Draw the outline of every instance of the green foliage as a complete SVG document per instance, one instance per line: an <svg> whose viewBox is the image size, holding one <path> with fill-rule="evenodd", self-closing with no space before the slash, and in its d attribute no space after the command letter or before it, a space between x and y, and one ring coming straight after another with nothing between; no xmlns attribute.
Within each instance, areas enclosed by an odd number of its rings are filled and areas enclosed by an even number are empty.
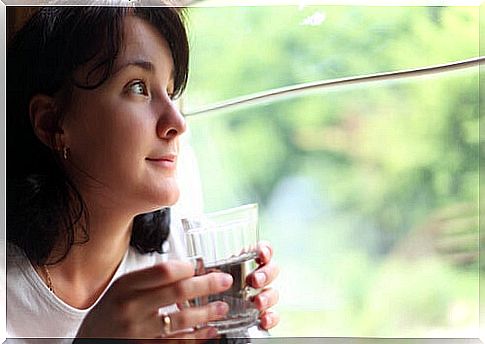
<svg viewBox="0 0 485 344"><path fill-rule="evenodd" d="M478 56L478 10L472 7L456 7L442 8L432 15L427 7L368 7L346 6L308 6L300 10L292 6L274 6L270 7L239 7L195 8L191 9L189 18L192 54L190 82L186 99L188 108L264 90L298 83L417 67ZM321 13L327 18L320 26L302 25L304 20L315 13Z"/></svg>

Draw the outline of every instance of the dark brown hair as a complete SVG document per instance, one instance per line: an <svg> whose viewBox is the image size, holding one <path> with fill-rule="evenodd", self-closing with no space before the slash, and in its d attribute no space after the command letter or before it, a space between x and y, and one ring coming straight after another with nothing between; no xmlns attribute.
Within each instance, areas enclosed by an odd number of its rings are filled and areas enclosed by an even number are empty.
<svg viewBox="0 0 485 344"><path fill-rule="evenodd" d="M29 117L29 101L35 94L43 94L51 96L60 95L68 104L72 87L95 89L111 76L114 63L122 44L123 19L129 14L144 19L158 29L168 43L171 50L175 68L174 91L175 96L181 95L186 85L188 74L188 41L181 10L169 7L97 7L54 6L40 8L12 38L7 49L7 148L7 240L23 249L29 259L39 265L58 262L66 256L73 244L89 241L89 215L82 197L58 161L58 154L44 144L35 136ZM170 217L169 209L161 209L154 212L139 215L134 218L131 245L141 252L162 252L162 243L168 237ZM74 71L88 63L93 66L85 80L74 80ZM65 243L59 252L53 252L54 244ZM53 254L55 259L46 261ZM76 237L83 237L76 243Z"/></svg>

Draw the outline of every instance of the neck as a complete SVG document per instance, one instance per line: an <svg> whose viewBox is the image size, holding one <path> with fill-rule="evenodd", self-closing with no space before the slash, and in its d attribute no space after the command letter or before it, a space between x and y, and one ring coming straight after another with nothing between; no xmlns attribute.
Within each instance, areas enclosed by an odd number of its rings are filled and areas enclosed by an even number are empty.
<svg viewBox="0 0 485 344"><path fill-rule="evenodd" d="M133 216L126 216L112 209L104 209L100 207L92 207L89 212L89 226L88 230L89 240L86 244L73 244L64 260L54 265L48 266L53 286L57 296L73 307L84 308L91 306L105 289L111 280L129 246Z"/></svg>

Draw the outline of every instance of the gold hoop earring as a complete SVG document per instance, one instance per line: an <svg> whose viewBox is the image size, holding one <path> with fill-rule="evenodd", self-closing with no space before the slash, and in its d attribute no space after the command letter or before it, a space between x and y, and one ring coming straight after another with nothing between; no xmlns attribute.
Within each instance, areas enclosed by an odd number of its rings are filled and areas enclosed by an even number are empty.
<svg viewBox="0 0 485 344"><path fill-rule="evenodd" d="M68 154L69 148L66 146L64 146L63 149L63 156L64 160L67 160L68 158Z"/></svg>

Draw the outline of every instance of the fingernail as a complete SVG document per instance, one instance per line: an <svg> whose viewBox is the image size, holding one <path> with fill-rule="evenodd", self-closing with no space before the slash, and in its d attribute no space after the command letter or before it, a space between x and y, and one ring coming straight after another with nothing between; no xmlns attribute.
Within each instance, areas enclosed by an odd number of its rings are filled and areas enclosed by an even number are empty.
<svg viewBox="0 0 485 344"><path fill-rule="evenodd" d="M262 307L265 307L267 305L268 301L267 297L263 295L260 295L259 297L259 301Z"/></svg>
<svg viewBox="0 0 485 344"><path fill-rule="evenodd" d="M266 277L264 273L262 272L259 272L255 273L255 278L256 282L259 286L263 285L266 279Z"/></svg>
<svg viewBox="0 0 485 344"><path fill-rule="evenodd" d="M222 274L221 277L221 283L223 287L228 287L232 284L233 280L232 276L229 274Z"/></svg>
<svg viewBox="0 0 485 344"><path fill-rule="evenodd" d="M266 247L263 247L261 251L263 256L266 260L270 258L270 252L269 248L265 246Z"/></svg>
<svg viewBox="0 0 485 344"><path fill-rule="evenodd" d="M224 302L216 302L215 307L215 311L217 315L223 315L227 313L229 309L229 306Z"/></svg>
<svg viewBox="0 0 485 344"><path fill-rule="evenodd" d="M218 332L216 328L214 327L210 327L208 330L208 336L211 337L216 337L218 334Z"/></svg>
<svg viewBox="0 0 485 344"><path fill-rule="evenodd" d="M272 320L270 316L266 316L265 319L266 320L265 323L265 327L268 328L271 326L272 322Z"/></svg>

